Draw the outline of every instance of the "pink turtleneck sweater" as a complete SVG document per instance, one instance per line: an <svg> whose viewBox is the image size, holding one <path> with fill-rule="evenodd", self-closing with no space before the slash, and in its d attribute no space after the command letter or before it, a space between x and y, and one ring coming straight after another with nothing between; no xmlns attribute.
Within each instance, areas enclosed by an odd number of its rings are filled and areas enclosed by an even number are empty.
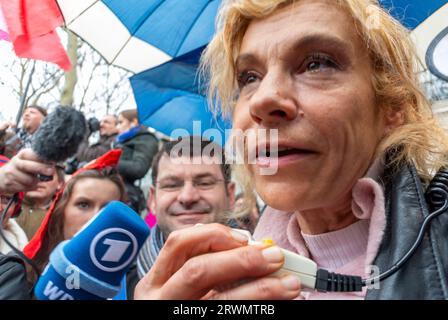
<svg viewBox="0 0 448 320"><path fill-rule="evenodd" d="M302 234L295 214L279 211L268 207L263 214L254 233L254 238L260 240L268 238L273 239L278 246L312 259L322 268L341 274L358 275L364 278L370 275L371 266L379 249L385 226L385 215L384 192L382 186L376 181L382 168L380 159L372 165L365 177L359 180L352 189L352 212L360 220L343 229L323 234L313 235ZM297 299L317 300L322 299L364 299L366 292L366 287L362 292L346 293L322 293L304 288Z"/></svg>

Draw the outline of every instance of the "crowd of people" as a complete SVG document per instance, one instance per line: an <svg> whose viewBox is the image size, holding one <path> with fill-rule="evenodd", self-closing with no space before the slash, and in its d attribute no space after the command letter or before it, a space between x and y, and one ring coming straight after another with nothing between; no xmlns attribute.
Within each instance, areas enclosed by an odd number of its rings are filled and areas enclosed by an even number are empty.
<svg viewBox="0 0 448 320"><path fill-rule="evenodd" d="M405 28L372 0L329 1L325 0L281 1L224 1L217 31L202 57L201 71L209 76L209 93L222 115L231 117L234 130L257 132L257 145L244 144L243 157L255 153L257 161L229 166L222 146L202 137L194 136L163 142L139 123L136 110L126 110L117 115L107 115L100 122L100 139L92 144L87 137L75 156L66 163L56 165L42 162L28 146L46 113L43 107L30 106L25 109L20 130L8 123L0 124L0 183L1 209L6 212L2 225L6 238L37 264L37 271L21 263L1 239L0 298L34 298L28 291L48 263L50 253L62 241L70 239L110 201L123 201L144 219L148 211L157 221L126 276L127 299L448 299L448 216L440 214L423 231L427 235L414 245L430 212L438 209L430 199L431 183L436 173L448 167L448 136L433 116L430 104L418 84L415 52ZM281 247L313 260L320 269L369 279L372 266L388 277L379 277L380 284L353 292L323 292L304 287L296 276L278 272L285 260ZM138 182L149 173L152 182L146 198ZM258 240L271 239L258 245L248 245L248 237L238 229L248 230ZM279 137L274 143L259 132L275 129ZM263 211L251 197L255 192L267 206ZM37 174L53 175L53 181L39 182ZM407 254L410 258L394 270L390 269ZM263 174L264 169L276 166L273 174ZM73 167L69 175L63 172L68 163ZM240 179L236 185L232 169ZM11 272L2 274L6 264ZM372 13L376 17L374 26L371 21ZM267 145L270 151L259 153Z"/></svg>
<svg viewBox="0 0 448 320"><path fill-rule="evenodd" d="M185 137L180 140L161 141L147 128L139 124L137 110L124 110L118 116L106 115L99 123L99 139L91 142L89 138L94 131L89 118L89 129L75 156L65 162L53 165L43 164L21 137L26 132L27 141L32 141L32 137L48 114L39 111L46 109L36 106L30 106L25 109L22 119L22 128L15 133L11 124L3 124L2 146L12 160L2 154L0 166L9 163L10 177L7 170L3 173L4 183L1 192L1 210L5 209L10 200L14 197L14 205L9 208L3 221L3 233L16 249L23 251L37 266L37 271L27 265L25 280L19 296L14 289L8 297L6 286L2 288L4 298L17 298L33 286L49 262L49 256L59 243L70 239L106 205L112 201L124 202L143 218L148 214L155 215L157 223L152 227L151 234L127 275L126 287L127 297L131 300L137 282L148 272L167 238L171 232L200 223L220 223L253 231L253 225L258 218L258 213L243 214L233 218L230 212L234 209L235 197L235 184L231 179L230 165L225 163L224 152L221 147L209 140L196 136ZM188 163L181 165L172 163L170 153L180 143L188 143L194 153L182 155ZM195 165L194 158L200 158L206 148L211 146L219 150L215 156L217 165L199 161L200 165ZM48 181L35 180L38 168L33 166L34 161L52 169L52 179ZM152 184L146 198L137 182L149 173ZM42 115L35 118L33 131L25 131L25 117L29 121L34 108ZM15 257L11 247L0 238L1 253ZM15 175L26 176L24 184L17 183ZM197 143L202 147L197 150L192 146ZM14 141L14 149L10 145L10 141ZM27 165L33 169L30 173ZM24 297L32 298L32 294Z"/></svg>

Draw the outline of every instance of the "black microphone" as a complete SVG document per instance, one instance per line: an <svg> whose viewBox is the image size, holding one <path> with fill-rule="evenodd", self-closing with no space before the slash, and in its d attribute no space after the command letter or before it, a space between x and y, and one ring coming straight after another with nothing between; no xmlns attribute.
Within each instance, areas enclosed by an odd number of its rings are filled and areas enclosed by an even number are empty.
<svg viewBox="0 0 448 320"><path fill-rule="evenodd" d="M87 128L85 117L81 112L71 107L57 107L54 111L47 116L34 135L31 148L43 161L53 163L61 162L74 155L85 136ZM41 181L48 181L52 180L52 176L37 175Z"/></svg>

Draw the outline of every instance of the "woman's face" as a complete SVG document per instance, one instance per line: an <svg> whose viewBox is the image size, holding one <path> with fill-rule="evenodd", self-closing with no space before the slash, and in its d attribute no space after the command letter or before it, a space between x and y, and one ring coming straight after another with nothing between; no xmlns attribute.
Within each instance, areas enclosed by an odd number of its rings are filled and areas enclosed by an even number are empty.
<svg viewBox="0 0 448 320"><path fill-rule="evenodd" d="M118 122L117 127L118 131L120 134L130 129L134 126L133 123L126 118L121 115L119 115L118 118Z"/></svg>
<svg viewBox="0 0 448 320"><path fill-rule="evenodd" d="M377 105L371 81L372 71L368 54L359 37L350 17L343 11L329 2L305 0L279 10L269 17L251 22L244 36L236 64L240 94L234 111L233 128L238 129L278 129L278 161L270 162L266 156L259 156L255 164L249 166L257 191L266 203L279 210L292 211L345 206L351 198L351 190L356 181L365 174L373 159L375 150L383 134L385 125ZM259 169L277 165L275 175L261 175ZM249 146L249 153L256 152L256 146Z"/></svg>
<svg viewBox="0 0 448 320"><path fill-rule="evenodd" d="M71 239L80 229L106 205L113 200L120 200L121 196L120 191L117 185L111 181L106 179L90 178L84 178L76 182L71 195L64 212L64 224L63 231L65 240Z"/></svg>

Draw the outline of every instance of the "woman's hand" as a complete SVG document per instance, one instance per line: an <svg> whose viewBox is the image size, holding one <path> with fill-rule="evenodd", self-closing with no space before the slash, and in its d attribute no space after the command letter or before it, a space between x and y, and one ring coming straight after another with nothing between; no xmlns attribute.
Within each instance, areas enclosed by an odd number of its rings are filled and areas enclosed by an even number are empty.
<svg viewBox="0 0 448 320"><path fill-rule="evenodd" d="M18 154L11 159L7 164L0 168L0 192L10 193L14 193L23 191L27 191L35 189L39 181L36 175L40 174L50 176L54 174L55 170L54 166L41 162L36 154L30 149L22 149Z"/></svg>
<svg viewBox="0 0 448 320"><path fill-rule="evenodd" d="M169 236L154 265L145 277L137 284L134 295L135 299L233 299L237 300L246 299L291 299L297 297L300 292L300 285L298 280L292 276L277 277L270 274L280 269L283 263L284 258L279 248L274 246L247 246L247 237L229 228L219 224L207 224L176 231Z"/></svg>

